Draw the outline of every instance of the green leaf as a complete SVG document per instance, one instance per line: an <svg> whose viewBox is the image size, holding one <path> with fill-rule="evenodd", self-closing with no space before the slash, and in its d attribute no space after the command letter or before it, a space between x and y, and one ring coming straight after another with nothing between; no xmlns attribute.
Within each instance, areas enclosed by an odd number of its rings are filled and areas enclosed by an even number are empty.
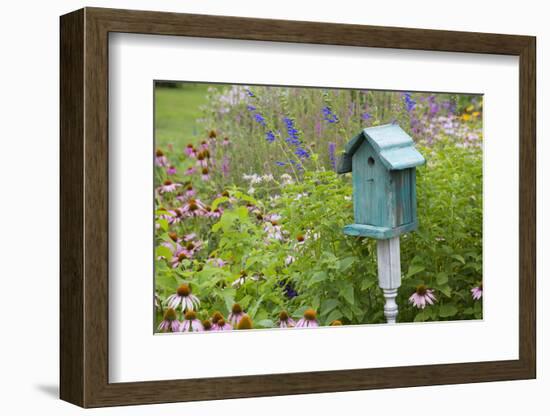
<svg viewBox="0 0 550 416"><path fill-rule="evenodd" d="M327 279L328 279L328 274L325 272L327 271L319 271L315 273L314 273L311 279L310 278L310 283L316 283L324 281Z"/></svg>
<svg viewBox="0 0 550 416"><path fill-rule="evenodd" d="M465 260L461 255L457 254L453 254L452 256L451 254L451 257L459 261L463 264L465 264Z"/></svg>
<svg viewBox="0 0 550 416"><path fill-rule="evenodd" d="M339 301L336 299L328 299L324 301L323 301L320 308L320 314L322 315L326 315L339 305Z"/></svg>
<svg viewBox="0 0 550 416"><path fill-rule="evenodd" d="M272 328L275 326L273 321L270 319L264 319L262 320L257 322L256 325L260 327L267 328Z"/></svg>
<svg viewBox="0 0 550 416"><path fill-rule="evenodd" d="M325 321L329 325L332 321L340 319L344 316L343 315L338 309L334 309L327 317Z"/></svg>
<svg viewBox="0 0 550 416"><path fill-rule="evenodd" d="M158 245L156 248L156 256L159 257L163 257L167 259L171 259L172 257L172 253L168 247L162 245Z"/></svg>
<svg viewBox="0 0 550 416"><path fill-rule="evenodd" d="M364 279L361 284L361 288L360 286L361 291L363 291L367 290L373 286L376 282L373 280L368 279Z"/></svg>
<svg viewBox="0 0 550 416"><path fill-rule="evenodd" d="M451 317L457 314L458 310L457 307L452 304L444 304L439 307L439 316L444 318Z"/></svg>
<svg viewBox="0 0 550 416"><path fill-rule="evenodd" d="M438 287L438 290L443 293L446 297L451 297L451 290L450 286L447 285L447 286Z"/></svg>
<svg viewBox="0 0 550 416"><path fill-rule="evenodd" d="M425 270L425 267L420 265L414 265L414 264L409 267L406 277L410 277Z"/></svg>
<svg viewBox="0 0 550 416"><path fill-rule="evenodd" d="M357 257L347 257L339 261L339 271L343 272L345 271L355 262L356 258Z"/></svg>
<svg viewBox="0 0 550 416"><path fill-rule="evenodd" d="M354 289L352 284L351 283L347 283L340 292L340 293L349 304L353 305L354 303Z"/></svg>
<svg viewBox="0 0 550 416"><path fill-rule="evenodd" d="M236 291L232 288L226 288L222 290L221 294L223 298L228 312L231 312L234 303L235 303L234 299Z"/></svg>
<svg viewBox="0 0 550 416"><path fill-rule="evenodd" d="M429 319L430 317L430 312L424 309L424 310L421 311L417 313L414 319L415 322L423 322Z"/></svg>
<svg viewBox="0 0 550 416"><path fill-rule="evenodd" d="M156 220L162 230L165 231L167 231L169 227L168 226L168 221L166 219L160 218Z"/></svg>
<svg viewBox="0 0 550 416"><path fill-rule="evenodd" d="M447 283L449 279L448 280L448 276L446 272L439 272L436 277L436 281L438 285L443 285Z"/></svg>
<svg viewBox="0 0 550 416"><path fill-rule="evenodd" d="M213 201L211 206L212 210L215 210L218 206L220 204L229 201L229 198L227 197L219 197Z"/></svg>

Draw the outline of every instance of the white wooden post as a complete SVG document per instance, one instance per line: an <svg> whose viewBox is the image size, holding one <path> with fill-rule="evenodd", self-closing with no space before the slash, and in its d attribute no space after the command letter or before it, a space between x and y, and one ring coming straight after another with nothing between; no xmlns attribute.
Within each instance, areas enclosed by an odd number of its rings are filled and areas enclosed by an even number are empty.
<svg viewBox="0 0 550 416"><path fill-rule="evenodd" d="M397 291L401 284L400 253L400 243L399 236L388 239L377 241L377 251L378 273L379 285L383 292L385 299L384 313L387 323L395 323L398 312L398 306L395 300L397 295Z"/></svg>

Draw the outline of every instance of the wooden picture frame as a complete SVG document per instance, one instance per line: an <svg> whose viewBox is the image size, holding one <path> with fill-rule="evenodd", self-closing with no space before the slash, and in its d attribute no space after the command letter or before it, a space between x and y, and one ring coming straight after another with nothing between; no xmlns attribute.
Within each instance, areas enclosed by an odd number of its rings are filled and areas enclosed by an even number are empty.
<svg viewBox="0 0 550 416"><path fill-rule="evenodd" d="M60 48L61 80L60 103L61 165L60 328L60 395L62 399L83 407L93 407L343 391L536 378L535 274L536 254L536 152L535 148L536 108L535 84L536 42L535 37L523 36L276 20L92 8L86 8L62 16L60 20ZM519 106L520 132L519 154L520 168L519 197L519 360L514 360L281 374L127 383L109 383L108 374L108 115L108 36L110 32L305 43L437 51L511 55L519 56L520 76Z"/></svg>

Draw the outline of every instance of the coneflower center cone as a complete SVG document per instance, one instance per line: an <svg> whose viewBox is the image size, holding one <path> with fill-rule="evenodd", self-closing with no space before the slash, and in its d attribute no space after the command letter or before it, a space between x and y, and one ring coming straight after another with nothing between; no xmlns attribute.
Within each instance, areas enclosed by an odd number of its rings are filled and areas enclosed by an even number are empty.
<svg viewBox="0 0 550 416"><path fill-rule="evenodd" d="M315 320L316 318L317 312L312 309L307 309L304 313L304 318L308 320Z"/></svg>
<svg viewBox="0 0 550 416"><path fill-rule="evenodd" d="M177 290L177 294L180 296L188 296L191 292L189 285L185 284L183 284L179 286Z"/></svg>

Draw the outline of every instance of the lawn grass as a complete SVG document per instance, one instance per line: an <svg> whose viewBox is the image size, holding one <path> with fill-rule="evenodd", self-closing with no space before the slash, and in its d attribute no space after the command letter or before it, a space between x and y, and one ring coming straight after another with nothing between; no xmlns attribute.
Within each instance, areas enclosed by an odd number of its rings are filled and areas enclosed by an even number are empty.
<svg viewBox="0 0 550 416"><path fill-rule="evenodd" d="M157 146L163 147L170 143L180 147L185 144L190 143L196 143L199 136L203 135L201 128L195 120L201 116L200 106L207 103L206 95L209 85L205 84L183 83L177 88L155 87L155 137Z"/></svg>

